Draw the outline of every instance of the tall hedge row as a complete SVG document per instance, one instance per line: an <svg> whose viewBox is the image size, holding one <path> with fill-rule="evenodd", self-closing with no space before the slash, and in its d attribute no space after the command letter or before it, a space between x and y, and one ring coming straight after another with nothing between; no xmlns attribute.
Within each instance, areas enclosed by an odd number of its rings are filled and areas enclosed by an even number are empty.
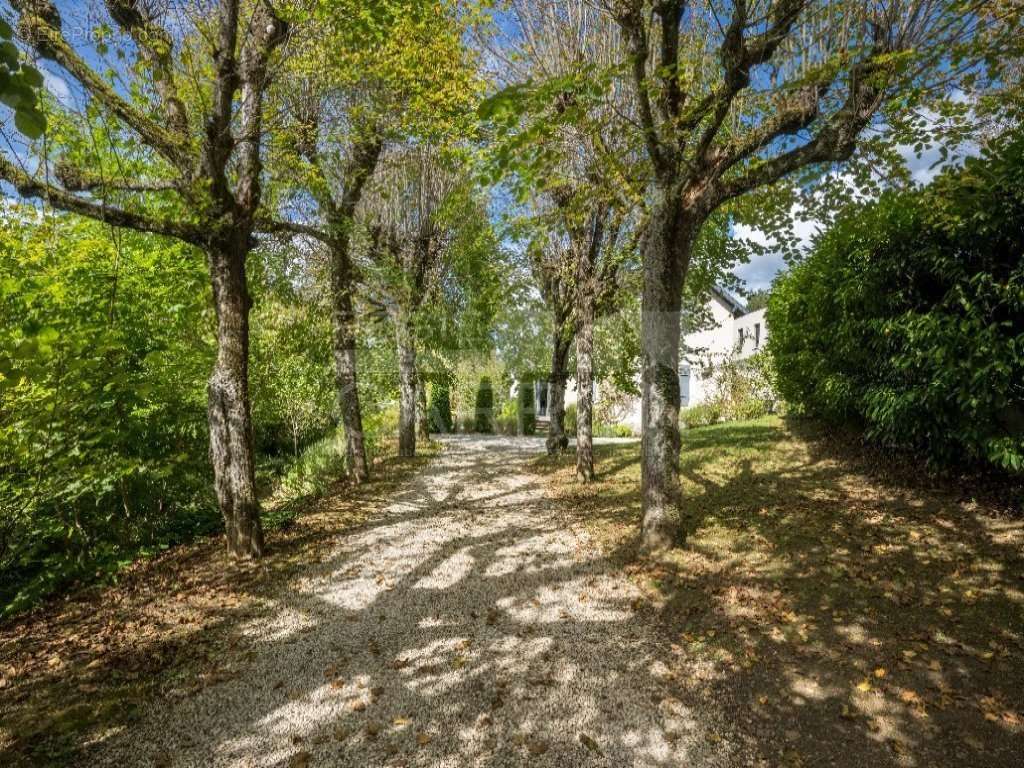
<svg viewBox="0 0 1024 768"><path fill-rule="evenodd" d="M810 254L777 282L768 307L769 347L776 363L780 393L795 408L830 421L858 424L869 438L884 445L918 451L937 464L989 464L1017 473L1024 471L1024 135L1000 141L961 168L945 171L928 187L910 192L886 192L876 202L853 209L822 237Z"/></svg>

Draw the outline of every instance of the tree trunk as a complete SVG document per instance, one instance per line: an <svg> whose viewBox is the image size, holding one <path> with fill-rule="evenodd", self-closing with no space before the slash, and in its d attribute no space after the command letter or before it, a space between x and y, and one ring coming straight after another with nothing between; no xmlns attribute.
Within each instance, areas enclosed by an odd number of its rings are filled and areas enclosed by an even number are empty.
<svg viewBox="0 0 1024 768"><path fill-rule="evenodd" d="M398 357L400 398L399 407L399 456L405 458L414 457L416 448L416 407L417 387L416 354L412 323L404 314L400 314L395 320Z"/></svg>
<svg viewBox="0 0 1024 768"><path fill-rule="evenodd" d="M553 337L552 363L549 381L548 404L549 426L546 444L547 452L552 455L566 449L568 445L568 439L565 433L565 390L567 378L566 371L569 350L573 339L564 332L564 323L556 322Z"/></svg>
<svg viewBox="0 0 1024 768"><path fill-rule="evenodd" d="M644 281L642 315L642 394L642 499L643 505L641 546L649 551L672 547L682 542L687 530L681 520L679 474L680 435L679 428L680 391L679 386L680 316L682 290L690 253L697 227L683 211L680 195L662 189L653 205L643 248Z"/></svg>
<svg viewBox="0 0 1024 768"><path fill-rule="evenodd" d="M252 426L248 387L249 308L250 302L246 284L245 263L248 247L246 237L227 246L211 248L208 255L217 320L217 357L208 385L208 414L210 437L210 454L213 467L217 499L225 524L228 551L236 557L258 557L262 555L264 544L255 485Z"/></svg>
<svg viewBox="0 0 1024 768"><path fill-rule="evenodd" d="M417 395L418 401L417 422L418 436L424 440L429 440L429 421L426 380L421 377L417 381Z"/></svg>
<svg viewBox="0 0 1024 768"><path fill-rule="evenodd" d="M577 288L581 294L577 305L578 323L576 342L577 362L577 432L576 467L577 479L582 482L592 482L595 477L593 453L593 340L595 317L595 309L593 291L589 289L589 283Z"/></svg>
<svg viewBox="0 0 1024 768"><path fill-rule="evenodd" d="M356 322L352 296L353 271L348 252L348 239L346 235L343 242L336 244L331 250L330 272L332 291L332 335L335 370L336 392L346 439L346 465L351 478L357 485L369 480L369 468L366 453L357 382L356 339Z"/></svg>

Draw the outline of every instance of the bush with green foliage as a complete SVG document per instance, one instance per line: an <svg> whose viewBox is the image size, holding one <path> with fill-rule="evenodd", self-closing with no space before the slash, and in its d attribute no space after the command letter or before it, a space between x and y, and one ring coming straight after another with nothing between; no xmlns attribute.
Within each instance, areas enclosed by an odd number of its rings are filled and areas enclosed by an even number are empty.
<svg viewBox="0 0 1024 768"><path fill-rule="evenodd" d="M732 355L715 365L713 371L714 390L710 399L723 421L730 421L756 419L775 411L777 399L774 368L772 358L763 350L751 356L742 358Z"/></svg>
<svg viewBox="0 0 1024 768"><path fill-rule="evenodd" d="M681 425L685 428L692 428L706 426L721 422L722 414L720 405L713 401L688 407L681 410L680 415L680 419Z"/></svg>
<svg viewBox="0 0 1024 768"><path fill-rule="evenodd" d="M206 415L206 385L214 354L213 316L208 278L201 255L181 244L110 228L71 216L42 216L34 208L10 208L0 211L0 584L0 616L23 610L49 594L112 574L137 558L223 528L212 490ZM287 255L259 251L250 261L250 286L253 296L250 370L258 475L263 493L283 482L285 494L308 494L340 477L345 464L329 452L334 408L328 317L288 275ZM386 417L375 405L382 397L367 397L365 434L372 455Z"/></svg>
<svg viewBox="0 0 1024 768"><path fill-rule="evenodd" d="M534 386L532 381L519 381L517 395L517 425L519 434L530 436L536 434L536 408L534 400Z"/></svg>
<svg viewBox="0 0 1024 768"><path fill-rule="evenodd" d="M505 400L497 410L494 420L495 432L503 435L514 436L518 434L518 424L517 401L513 400Z"/></svg>
<svg viewBox="0 0 1024 768"><path fill-rule="evenodd" d="M575 436L578 428L578 409L576 403L572 403L565 406L564 429L567 436Z"/></svg>
<svg viewBox="0 0 1024 768"><path fill-rule="evenodd" d="M0 613L16 612L74 580L86 580L117 569L141 552L157 550L218 527L219 519L213 499L207 449L205 381L212 362L212 320L202 259L182 245L127 233L114 237L106 226L69 217L43 217L29 207L0 213L0 468Z"/></svg>
<svg viewBox="0 0 1024 768"><path fill-rule="evenodd" d="M453 432L453 418L451 409L450 384L447 377L439 377L432 381L428 412L429 429L431 433L447 434Z"/></svg>
<svg viewBox="0 0 1024 768"><path fill-rule="evenodd" d="M768 345L777 367L780 393L799 410L831 421L858 424L869 438L885 446L914 450L938 464L979 463L1017 472L1024 470L1024 135L993 143L980 158L967 160L962 168L945 170L928 188L909 192L888 191L876 202L849 210L821 239L809 256L776 283L766 318L772 331Z"/></svg>
<svg viewBox="0 0 1024 768"><path fill-rule="evenodd" d="M305 447L298 458L290 464L281 481L281 490L292 498L320 496L345 475L346 447L343 431L339 429Z"/></svg>
<svg viewBox="0 0 1024 768"><path fill-rule="evenodd" d="M494 393L491 379L485 376L481 378L476 396L474 419L474 431L485 434L494 433Z"/></svg>

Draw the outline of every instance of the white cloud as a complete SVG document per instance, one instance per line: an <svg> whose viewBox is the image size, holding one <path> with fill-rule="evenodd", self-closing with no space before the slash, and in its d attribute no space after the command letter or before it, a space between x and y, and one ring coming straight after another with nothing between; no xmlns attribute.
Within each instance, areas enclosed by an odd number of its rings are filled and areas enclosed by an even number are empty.
<svg viewBox="0 0 1024 768"><path fill-rule="evenodd" d="M62 77L51 72L44 67L41 71L46 89L50 92L59 103L64 106L68 106L71 104L72 96L71 90L66 80Z"/></svg>

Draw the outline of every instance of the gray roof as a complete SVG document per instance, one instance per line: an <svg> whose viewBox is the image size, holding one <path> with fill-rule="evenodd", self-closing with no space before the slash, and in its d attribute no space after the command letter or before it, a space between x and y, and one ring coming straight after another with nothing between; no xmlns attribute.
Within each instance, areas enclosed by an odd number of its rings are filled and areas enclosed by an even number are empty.
<svg viewBox="0 0 1024 768"><path fill-rule="evenodd" d="M730 310L735 318L747 314L747 309L744 303L724 289L719 286L712 286L711 293L722 301Z"/></svg>

